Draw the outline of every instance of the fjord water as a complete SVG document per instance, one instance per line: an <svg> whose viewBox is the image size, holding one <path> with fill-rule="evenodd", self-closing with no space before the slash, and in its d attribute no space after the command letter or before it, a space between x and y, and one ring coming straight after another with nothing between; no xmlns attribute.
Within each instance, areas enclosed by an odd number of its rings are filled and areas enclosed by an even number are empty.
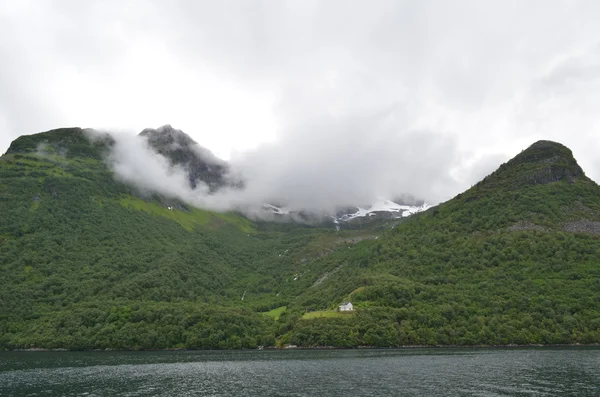
<svg viewBox="0 0 600 397"><path fill-rule="evenodd" d="M600 396L600 348L530 349L409 349L387 350L324 350L172 352L14 352L0 353L0 396L392 396Z"/></svg>

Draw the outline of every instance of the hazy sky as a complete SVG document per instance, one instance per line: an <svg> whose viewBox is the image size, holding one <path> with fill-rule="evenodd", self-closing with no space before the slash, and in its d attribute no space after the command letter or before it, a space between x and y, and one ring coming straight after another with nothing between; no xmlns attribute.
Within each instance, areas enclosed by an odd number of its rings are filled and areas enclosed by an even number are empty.
<svg viewBox="0 0 600 397"><path fill-rule="evenodd" d="M18 136L65 126L93 127L136 133L144 128L172 124L218 155L248 166L249 172L269 173L262 181L293 196L305 195L316 206L336 195L360 199L366 191L379 195L409 193L434 201L446 199L465 189L537 139L556 140L570 147L588 175L600 182L600 1L384 1L250 1L84 1L0 1L0 153Z"/></svg>

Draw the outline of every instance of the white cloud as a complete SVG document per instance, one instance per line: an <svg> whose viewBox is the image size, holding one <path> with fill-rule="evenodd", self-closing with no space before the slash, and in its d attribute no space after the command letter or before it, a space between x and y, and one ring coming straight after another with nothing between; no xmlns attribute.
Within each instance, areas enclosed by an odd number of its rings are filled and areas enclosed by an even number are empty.
<svg viewBox="0 0 600 397"><path fill-rule="evenodd" d="M381 192L405 192L435 200L447 199L473 183L494 164L519 152L537 139L554 139L572 148L583 169L596 181L600 180L597 102L600 97L600 3L589 1L438 1L404 2L307 1L299 2L241 1L228 2L166 1L90 2L68 1L3 3L0 7L0 151L19 135L68 125L136 131L169 123L180 128L221 157L231 157L234 163L247 166L261 192L324 207L341 200L363 200Z"/></svg>

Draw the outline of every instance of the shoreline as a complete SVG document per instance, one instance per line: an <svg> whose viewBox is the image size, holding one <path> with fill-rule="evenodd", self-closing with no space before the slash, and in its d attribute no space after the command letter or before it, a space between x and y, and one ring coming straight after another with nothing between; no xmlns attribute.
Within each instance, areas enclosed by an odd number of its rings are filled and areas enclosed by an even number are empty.
<svg viewBox="0 0 600 397"><path fill-rule="evenodd" d="M308 350L394 350L438 349L440 350L447 349L508 349L531 348L579 348L600 347L600 344L529 344L523 345L509 344L507 345L408 345L392 347L363 346L351 347L321 346L314 346L308 347L291 345L278 347L273 346L250 349L194 349L178 348L156 349L90 349L42 348L12 349L0 350L0 353L7 352L170 352L200 352L207 351L218 352L251 351L260 351L264 350L271 351Z"/></svg>

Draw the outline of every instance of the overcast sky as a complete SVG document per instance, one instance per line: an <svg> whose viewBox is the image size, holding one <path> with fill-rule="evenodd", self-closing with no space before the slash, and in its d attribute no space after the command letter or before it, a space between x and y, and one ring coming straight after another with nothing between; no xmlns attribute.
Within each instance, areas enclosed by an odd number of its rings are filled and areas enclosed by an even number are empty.
<svg viewBox="0 0 600 397"><path fill-rule="evenodd" d="M80 126L137 133L145 128L169 124L184 131L219 156L248 166L251 171L270 175L262 182L296 196L303 194L316 206L336 195L368 200L365 191L378 195L410 193L433 202L450 198L538 139L556 140L570 147L589 177L600 180L600 1L381 1L191 1L84 1L0 1L0 153L18 136L65 126Z"/></svg>

